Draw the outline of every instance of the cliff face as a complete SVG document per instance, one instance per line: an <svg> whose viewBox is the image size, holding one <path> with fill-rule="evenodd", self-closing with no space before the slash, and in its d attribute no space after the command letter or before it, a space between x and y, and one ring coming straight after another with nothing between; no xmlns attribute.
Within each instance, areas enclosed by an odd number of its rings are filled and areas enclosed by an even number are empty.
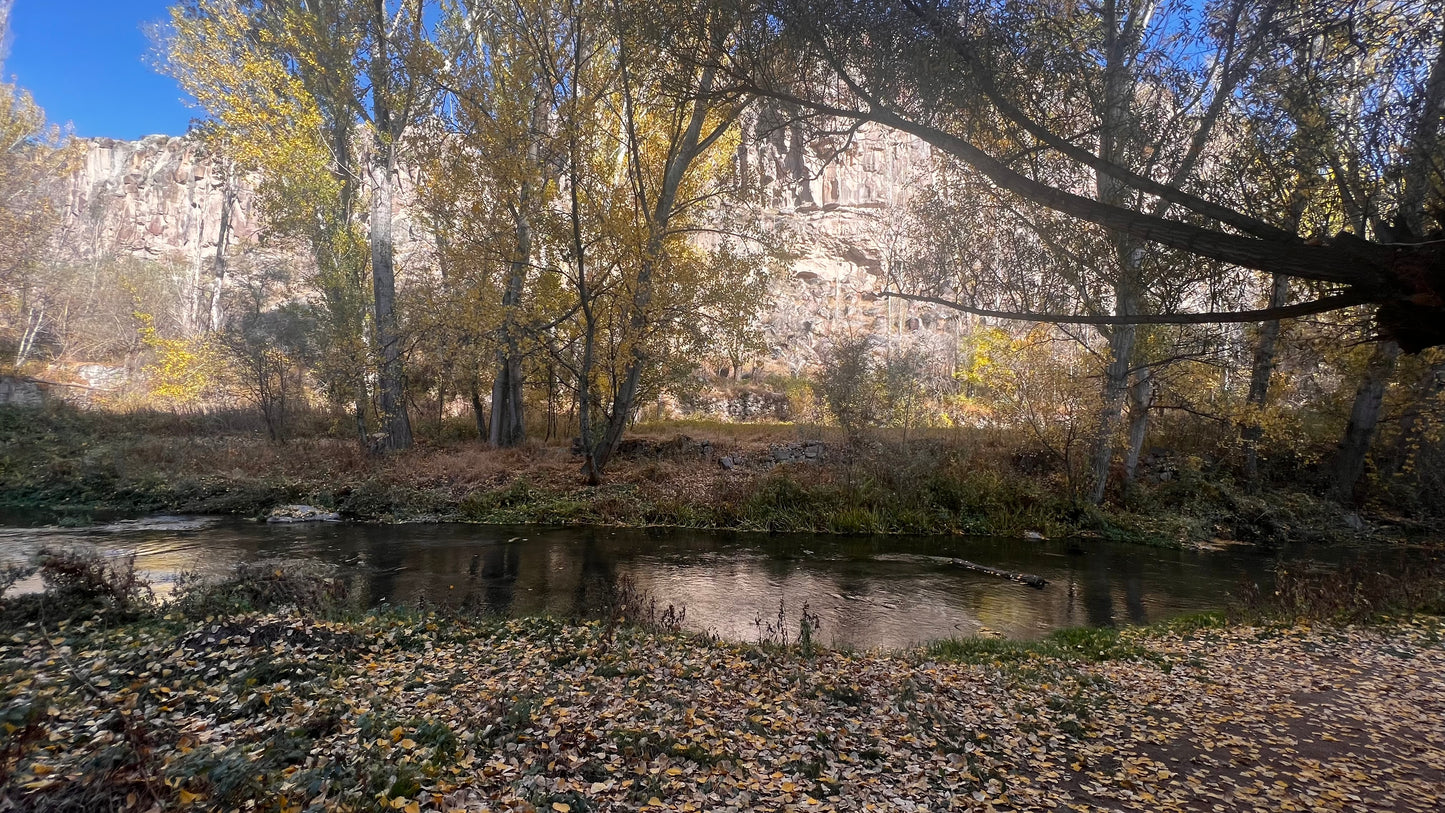
<svg viewBox="0 0 1445 813"><path fill-rule="evenodd" d="M933 343L938 357L951 357L961 323L957 312L877 296L885 286L888 266L897 252L908 250L900 241L905 210L911 191L929 183L936 169L931 148L918 139L877 126L866 126L849 135L810 139L799 127L781 124L785 117L765 108L747 126L747 136L739 150L738 164L762 177L762 191L756 203L768 211L773 222L793 234L796 260L766 324L774 358L796 373L816 361L834 334L867 334Z"/></svg>
<svg viewBox="0 0 1445 813"><path fill-rule="evenodd" d="M902 335L922 330L921 337L951 325L951 315L874 296L883 286L890 244L910 188L927 182L933 169L930 149L920 141L879 128L865 128L851 135L812 140L777 111L764 108L747 121L737 157L740 170L757 181L754 201L768 221L792 234L796 260L765 323L775 361L797 372L813 362L830 335L841 332ZM263 227L252 188L244 178L231 178L225 165L188 139L154 136L135 142L90 140L82 165L58 190L66 208L58 245L62 261L81 262L110 255L169 262L185 270L198 289L213 287L209 272L226 219L227 245L237 247L257 238ZM405 254L426 241L400 213L399 248Z"/></svg>
<svg viewBox="0 0 1445 813"><path fill-rule="evenodd" d="M83 261L105 256L127 256L200 265L214 257L221 229L222 215L231 195L228 228L231 245L255 238L260 226L254 208L254 193L244 182L231 183L223 165L187 139L152 135L136 143L97 138L89 142L81 167L68 179L64 193L65 215L58 242L63 260Z"/></svg>

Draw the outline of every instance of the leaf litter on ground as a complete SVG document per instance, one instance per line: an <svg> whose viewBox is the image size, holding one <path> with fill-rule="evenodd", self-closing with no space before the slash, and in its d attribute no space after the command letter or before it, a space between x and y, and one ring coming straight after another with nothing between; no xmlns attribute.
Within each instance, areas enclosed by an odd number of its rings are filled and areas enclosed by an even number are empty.
<svg viewBox="0 0 1445 813"><path fill-rule="evenodd" d="M271 613L190 622L171 617L109 627L97 621L21 628L0 644L0 810L125 809L143 810L614 811L1254 810L1439 810L1445 801L1445 626L1436 618L1399 619L1382 626L1276 626L1125 630L1113 657L1087 658L1044 647L947 661L935 649L909 653L851 653L717 642L704 637L555 619L483 620L395 612L339 622Z"/></svg>

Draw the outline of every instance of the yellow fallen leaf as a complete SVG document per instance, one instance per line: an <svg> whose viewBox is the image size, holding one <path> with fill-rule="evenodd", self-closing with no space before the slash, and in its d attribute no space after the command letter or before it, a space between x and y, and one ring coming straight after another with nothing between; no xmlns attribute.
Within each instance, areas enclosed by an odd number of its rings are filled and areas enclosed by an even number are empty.
<svg viewBox="0 0 1445 813"><path fill-rule="evenodd" d="M570 805L560 802L554 802L552 805L552 809L558 813L570 813Z"/></svg>
<svg viewBox="0 0 1445 813"><path fill-rule="evenodd" d="M403 808L404 813L420 813L421 807L419 803L415 801L412 801Z"/></svg>
<svg viewBox="0 0 1445 813"><path fill-rule="evenodd" d="M416 747L417 743L413 740L409 738L405 738L400 741L399 745L404 749L412 749Z"/></svg>
<svg viewBox="0 0 1445 813"><path fill-rule="evenodd" d="M658 797L654 796L647 801L647 806L654 806L659 807L663 805L663 803Z"/></svg>
<svg viewBox="0 0 1445 813"><path fill-rule="evenodd" d="M178 792L180 804L188 805L201 798L201 794L194 793L183 789Z"/></svg>

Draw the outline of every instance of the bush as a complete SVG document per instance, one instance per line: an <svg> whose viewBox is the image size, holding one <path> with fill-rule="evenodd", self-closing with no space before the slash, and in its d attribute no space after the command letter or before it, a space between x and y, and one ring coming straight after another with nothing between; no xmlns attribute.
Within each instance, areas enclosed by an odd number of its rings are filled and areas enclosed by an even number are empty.
<svg viewBox="0 0 1445 813"><path fill-rule="evenodd" d="M46 548L38 554L38 567L45 589L43 594L24 596L4 603L2 629L36 621L51 622L98 614L120 621L131 620L154 606L154 595L149 582L135 570L134 557L108 558L90 550L59 550ZM5 580L17 579L30 568L7 568Z"/></svg>
<svg viewBox="0 0 1445 813"><path fill-rule="evenodd" d="M172 609L190 618L199 618L288 609L314 615L344 607L352 596L345 580L324 575L307 568L297 572L293 563L288 563L283 567L273 561L238 564L229 575L220 581L206 581L193 575L185 575L180 579L170 604Z"/></svg>

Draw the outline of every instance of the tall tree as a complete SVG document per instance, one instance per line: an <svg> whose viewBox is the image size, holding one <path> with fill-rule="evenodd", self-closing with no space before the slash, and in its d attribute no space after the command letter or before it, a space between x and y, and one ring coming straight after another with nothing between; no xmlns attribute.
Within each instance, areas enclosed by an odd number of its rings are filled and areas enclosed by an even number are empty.
<svg viewBox="0 0 1445 813"><path fill-rule="evenodd" d="M1260 217L1192 183L1194 172L1176 178L1182 155L1162 155L1138 169L1117 161L1094 126L1038 105L1066 69L1077 37L1034 38L1032 30L1015 25L1017 12L1034 17L1030 6L933 0L875 0L853 3L779 0L763 4L747 42L751 59L737 74L744 85L821 115L878 122L916 135L1018 197L1120 235L1226 264L1323 283L1330 290L1314 301L1263 312L1118 315L1077 320L1108 324L1237 320L1246 321L1330 310L1363 303L1378 304L1381 335L1412 351L1445 342L1445 251L1437 244L1400 244L1375 230L1299 235L1281 226L1279 217ZM1242 67L1281 36L1266 3L1217 2L1201 6L1134 3L1114 6L1131 12L1113 18L1118 27L1103 43L1150 42L1131 62L1144 88L1177 88L1183 98L1217 99L1219 120L1274 113L1249 104L1249 93L1209 94L1237 58ZM1333 30L1362 31L1388 23L1388 30L1402 33L1390 47L1391 66L1365 94L1352 97L1359 116L1322 126L1358 123L1365 116L1418 107L1419 75L1432 60L1441 7L1422 3L1307 4L1286 8L1299 30L1322 36ZM1131 202L1087 195L1077 185L1033 173L1032 158L1046 153L1130 192ZM1101 6L1069 3L1049 10L1061 27L1086 32ZM1219 43L1238 39L1208 71L1188 70L1191 39ZM1091 98L1107 101L1128 98L1109 93L1108 70L1089 71ZM1401 133L1387 133L1373 159L1398 163ZM952 306L975 312L992 311L975 303L953 301ZM1108 67L1108 51L1095 51L1095 64ZM1228 144L1217 139L1206 144L1206 156ZM1248 36L1222 37L1234 24ZM995 139L999 132L1010 136L1007 150ZM1386 205L1393 197L1383 193L1372 200Z"/></svg>
<svg viewBox="0 0 1445 813"><path fill-rule="evenodd" d="M555 303L530 289L546 274L537 263L539 222L547 217L557 189L554 126L568 64L561 40L568 31L561 4L546 2L504 3L475 0L458 4L443 26L442 51L448 55L437 79L446 92L442 123L446 136L430 140L429 165L437 170L421 193L432 213L433 229L441 236L453 278L465 280L470 313L463 319L466 330L493 347L490 419L483 437L496 446L514 446L526 438L525 388L527 358L540 345L538 331L556 321ZM474 406L482 407L479 391Z"/></svg>
<svg viewBox="0 0 1445 813"><path fill-rule="evenodd" d="M592 440L589 426L582 429L589 478L596 481L614 453L636 408L644 371L656 362L646 338L659 311L656 288L683 250L685 216L705 201L721 173L705 160L711 152L726 157L731 152L718 148L719 141L734 127L746 101L723 87L716 65L724 56L739 20L738 8L728 0L672 8L613 4L618 90L621 97L621 148L638 234L635 276L629 280L630 296L622 301L627 333L625 359L600 436Z"/></svg>
<svg viewBox="0 0 1445 813"><path fill-rule="evenodd" d="M32 355L39 340L63 312L56 306L64 293L56 280L44 274L42 266L54 230L59 223L60 213L47 192L49 180L68 173L80 155L61 129L47 124L45 114L27 91L11 84L0 84L0 326L12 329L14 342L13 365L20 368Z"/></svg>
<svg viewBox="0 0 1445 813"><path fill-rule="evenodd" d="M414 72L426 61L423 0L255 0L185 0L172 9L170 30L157 33L164 55L163 68L172 74L226 133L243 165L263 171L269 221L280 231L304 236L311 246L338 338L348 339L332 344L355 357L362 349L364 329L355 309L368 254L371 273L371 319L383 447L397 449L411 445L411 430L404 403L400 327L396 312L393 221L394 194L404 136L430 102ZM365 442L366 375L354 374L358 430ZM364 239L355 222L355 210L363 192L369 192L369 229Z"/></svg>

